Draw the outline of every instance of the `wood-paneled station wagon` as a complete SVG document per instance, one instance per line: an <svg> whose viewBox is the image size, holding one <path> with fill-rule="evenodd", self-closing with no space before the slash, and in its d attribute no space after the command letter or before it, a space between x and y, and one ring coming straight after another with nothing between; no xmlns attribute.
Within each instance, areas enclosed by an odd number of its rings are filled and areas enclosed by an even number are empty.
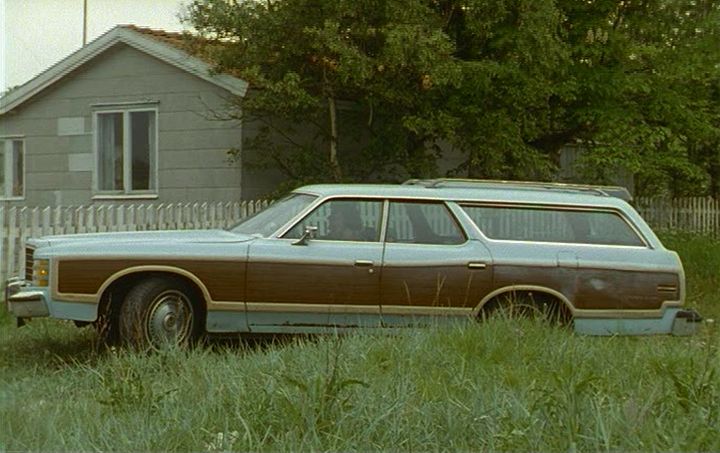
<svg viewBox="0 0 720 453"><path fill-rule="evenodd" d="M7 305L17 319L48 317L96 323L109 337L147 346L187 342L205 333L322 333L354 328L407 327L460 318L475 318L508 305L547 311L572 322L575 331L588 334L659 334L692 332L700 316L682 308L686 286L679 255L666 249L637 212L622 198L626 191L609 187L446 179L410 181L402 185L317 185L302 187L229 230L144 232L54 236L28 240L26 277L8 282Z"/></svg>

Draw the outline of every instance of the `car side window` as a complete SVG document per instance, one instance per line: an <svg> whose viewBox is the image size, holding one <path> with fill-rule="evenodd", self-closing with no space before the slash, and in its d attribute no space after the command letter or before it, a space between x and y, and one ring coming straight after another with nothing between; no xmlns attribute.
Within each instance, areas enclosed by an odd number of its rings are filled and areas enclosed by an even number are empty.
<svg viewBox="0 0 720 453"><path fill-rule="evenodd" d="M490 239L524 241L633 246L645 246L644 242L626 221L617 212L601 210L559 209L548 207L531 207L483 206L466 205L461 206L483 233Z"/></svg>
<svg viewBox="0 0 720 453"><path fill-rule="evenodd" d="M448 209L443 203L425 202L390 202L386 241L393 243L434 244L460 244L466 241L465 235Z"/></svg>
<svg viewBox="0 0 720 453"><path fill-rule="evenodd" d="M379 242L383 201L375 200L341 199L333 199L322 204L300 221L282 237L293 239L300 238L305 230L306 226L313 226L317 228L314 239L341 241Z"/></svg>

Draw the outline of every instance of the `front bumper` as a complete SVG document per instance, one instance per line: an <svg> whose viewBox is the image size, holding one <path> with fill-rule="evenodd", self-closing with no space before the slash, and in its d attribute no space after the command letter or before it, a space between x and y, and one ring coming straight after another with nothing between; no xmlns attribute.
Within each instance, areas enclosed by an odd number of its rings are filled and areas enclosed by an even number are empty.
<svg viewBox="0 0 720 453"><path fill-rule="evenodd" d="M10 280L6 283L5 294L5 299L8 311L13 315L19 319L39 317L46 317L50 315L46 295L46 291L39 288L29 287L25 281L16 278Z"/></svg>

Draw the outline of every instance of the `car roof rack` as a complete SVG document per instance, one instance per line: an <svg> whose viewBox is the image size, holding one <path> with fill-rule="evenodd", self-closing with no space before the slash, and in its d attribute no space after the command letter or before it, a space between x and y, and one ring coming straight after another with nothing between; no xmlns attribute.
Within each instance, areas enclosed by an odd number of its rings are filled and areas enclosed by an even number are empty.
<svg viewBox="0 0 720 453"><path fill-rule="evenodd" d="M423 186L429 188L477 188L479 187L497 189L509 188L516 189L539 189L553 191L575 192L588 193L600 196L606 196L618 198L630 203L633 198L629 191L625 187L604 185L594 185L567 183L527 181L491 180L481 179L443 178L435 179L410 179L404 182L403 185L414 185Z"/></svg>

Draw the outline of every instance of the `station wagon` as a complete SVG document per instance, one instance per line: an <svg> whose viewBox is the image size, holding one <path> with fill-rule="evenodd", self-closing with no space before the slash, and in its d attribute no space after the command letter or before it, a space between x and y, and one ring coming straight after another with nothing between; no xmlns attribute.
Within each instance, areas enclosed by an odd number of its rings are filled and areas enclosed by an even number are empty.
<svg viewBox="0 0 720 453"><path fill-rule="evenodd" d="M152 347L191 341L207 334L306 333L338 332L359 327L368 329L412 327L453 320L482 319L500 309L517 306L551 313L580 333L598 335L691 333L700 317L694 311L683 308L685 281L681 262L676 252L668 251L627 200L627 191L614 187L471 180L414 180L398 185L314 185L302 187L229 230L128 232L41 237L27 241L26 275L7 283L7 306L20 322L29 318L50 317L95 324L108 340Z"/></svg>

